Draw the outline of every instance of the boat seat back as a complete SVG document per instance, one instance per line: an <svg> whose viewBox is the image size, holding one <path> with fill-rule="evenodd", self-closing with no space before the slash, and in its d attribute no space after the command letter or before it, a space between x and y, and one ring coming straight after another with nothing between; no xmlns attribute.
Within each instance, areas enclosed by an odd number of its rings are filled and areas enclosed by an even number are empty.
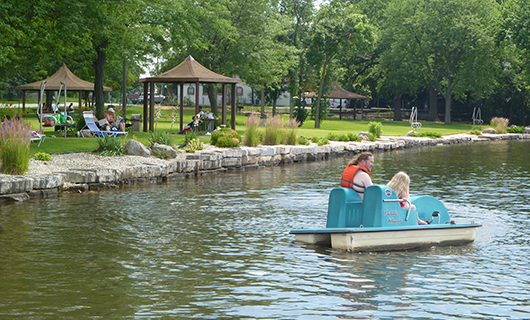
<svg viewBox="0 0 530 320"><path fill-rule="evenodd" d="M445 224L450 222L450 217L448 211L445 206L441 201L434 197L430 196L419 196L417 197L412 197L411 201L416 207L418 214L419 218L425 221L432 220L432 224Z"/></svg>
<svg viewBox="0 0 530 320"><path fill-rule="evenodd" d="M327 221L326 228L338 228L359 227L362 220L362 201L359 195L353 189L340 187L332 189L329 197Z"/></svg>
<svg viewBox="0 0 530 320"><path fill-rule="evenodd" d="M416 210L411 210L407 220L407 214L408 210L402 208L399 201L387 201L390 200L397 200L398 198L396 194L392 189L385 185L374 185L367 187L364 194L362 227L389 227L415 225L418 225Z"/></svg>

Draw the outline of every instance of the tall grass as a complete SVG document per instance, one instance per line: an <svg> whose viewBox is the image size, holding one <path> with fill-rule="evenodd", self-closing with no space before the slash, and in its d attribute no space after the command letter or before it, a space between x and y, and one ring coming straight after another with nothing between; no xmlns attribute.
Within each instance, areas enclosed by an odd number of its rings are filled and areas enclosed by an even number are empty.
<svg viewBox="0 0 530 320"><path fill-rule="evenodd" d="M283 143L287 145L296 145L298 138L297 130L299 126L299 122L293 119L290 119L285 127L284 133L283 136Z"/></svg>
<svg viewBox="0 0 530 320"><path fill-rule="evenodd" d="M7 174L19 175L23 174L28 170L29 166L30 153L29 148L31 140L31 133L29 124L15 118L8 126L7 123L1 132L0 130L0 159L1 163L0 167L0 171Z"/></svg>
<svg viewBox="0 0 530 320"><path fill-rule="evenodd" d="M500 117L493 117L490 122L491 126L495 129L498 134L502 134L507 133L507 127L509 123L509 119Z"/></svg>
<svg viewBox="0 0 530 320"><path fill-rule="evenodd" d="M280 116L272 116L267 119L265 127L265 130L262 143L265 145L278 145L281 141L283 128L284 124Z"/></svg>
<svg viewBox="0 0 530 320"><path fill-rule="evenodd" d="M243 143L245 146L254 147L258 146L260 142L260 139L258 131L259 121L257 115L251 115L247 120L245 124L245 130L244 134Z"/></svg>

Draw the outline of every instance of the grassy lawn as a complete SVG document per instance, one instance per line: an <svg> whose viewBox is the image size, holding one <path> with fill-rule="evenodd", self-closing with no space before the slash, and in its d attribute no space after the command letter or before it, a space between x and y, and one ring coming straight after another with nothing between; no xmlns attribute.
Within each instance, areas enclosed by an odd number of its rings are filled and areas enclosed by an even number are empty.
<svg viewBox="0 0 530 320"><path fill-rule="evenodd" d="M44 133L47 137L45 142L38 148L36 143L32 143L30 151L32 154L36 152L55 153L75 152L84 151L92 151L97 147L95 138L87 138L69 137L65 138L57 132L55 132L53 127L44 127ZM356 134L362 131L367 132L369 121L335 120L326 120L322 122L320 129L314 129L314 120L308 120L298 129L298 134L307 138L316 137L325 137L331 132L338 134L344 134L352 132ZM445 125L442 123L422 122L422 127L418 129L418 133L427 132L436 132L446 135L466 132L472 129L472 124L457 124ZM172 108L161 110L162 117L155 124L155 131L163 131L172 133L173 143L177 144L181 143L183 139L183 135L178 135L179 127L179 116L173 125L171 120ZM383 135L396 136L405 136L410 130L410 125L408 121L404 121L398 122L394 121L382 120L383 128ZM129 137L123 140L134 138L145 145L149 145L150 133L138 132L130 132ZM236 130L243 135L245 128L245 123L247 118L244 112L236 114ZM31 126L34 130L38 130L39 123L34 110L30 110L26 119L30 121ZM194 111L192 108L184 108L184 125L191 121ZM143 114L143 109L139 106L128 107L127 112L129 118L131 114ZM210 142L210 137L202 135L199 138L204 142ZM256 112L260 109L256 107L249 107L244 110ZM227 124L230 125L230 113L228 110L227 115ZM288 120L288 115L283 116ZM202 111L208 111L204 107Z"/></svg>

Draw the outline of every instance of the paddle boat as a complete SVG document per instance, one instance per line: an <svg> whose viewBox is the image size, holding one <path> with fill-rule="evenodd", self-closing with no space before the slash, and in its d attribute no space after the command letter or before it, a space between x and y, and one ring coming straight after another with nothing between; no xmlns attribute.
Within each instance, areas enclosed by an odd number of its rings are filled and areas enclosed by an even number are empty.
<svg viewBox="0 0 530 320"><path fill-rule="evenodd" d="M410 203L415 205L416 209L403 209L399 202L410 201L406 199L399 199L392 189L384 185L373 185L365 189L364 202L355 191L349 188L332 188L329 198L326 228L320 229L305 229L291 230L289 234L294 234L296 241L308 244L325 245L337 249L354 252L363 251L373 251L402 250L428 246L461 245L474 242L476 234L476 228L482 225L475 223L456 223L450 219L448 211L442 202L431 196L424 196L412 197ZM418 218L428 222L428 225L418 225Z"/></svg>

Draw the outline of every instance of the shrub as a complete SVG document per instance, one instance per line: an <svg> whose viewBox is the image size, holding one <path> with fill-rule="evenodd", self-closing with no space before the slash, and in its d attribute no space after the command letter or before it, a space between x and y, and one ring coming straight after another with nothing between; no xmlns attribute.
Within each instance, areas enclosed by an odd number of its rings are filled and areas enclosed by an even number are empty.
<svg viewBox="0 0 530 320"><path fill-rule="evenodd" d="M518 133L523 134L525 133L525 129L524 127L512 126L513 127L508 127L507 130L508 133Z"/></svg>
<svg viewBox="0 0 530 320"><path fill-rule="evenodd" d="M232 129L228 128L220 128L222 129L216 130L212 133L211 140L211 144L218 147L232 148L233 147L240 147L241 139L241 135L236 131Z"/></svg>
<svg viewBox="0 0 530 320"><path fill-rule="evenodd" d="M105 156L120 156L125 154L125 148L123 144L123 140L106 135L102 137L96 137L96 141L98 146L95 152L99 153Z"/></svg>
<svg viewBox="0 0 530 320"><path fill-rule="evenodd" d="M183 140L183 141L179 146L179 148L184 148L193 140L198 139L198 133L194 131L189 132L185 133ZM212 137L213 139L213 135L212 133Z"/></svg>
<svg viewBox="0 0 530 320"><path fill-rule="evenodd" d="M293 115L296 120L299 124L300 127L307 118L308 114L308 112L302 104L302 103L300 99L296 99L295 102L295 108L293 111Z"/></svg>
<svg viewBox="0 0 530 320"><path fill-rule="evenodd" d="M327 138L323 138L318 141L318 146L321 146L329 144L329 140Z"/></svg>
<svg viewBox="0 0 530 320"><path fill-rule="evenodd" d="M318 142L320 138L316 136L315 136L311 138L311 142L315 143L319 143Z"/></svg>
<svg viewBox="0 0 530 320"><path fill-rule="evenodd" d="M382 134L383 130L383 126L381 122L377 122L373 121L368 123L368 130L371 135L375 136L375 138L379 138ZM371 140L371 139L369 140L374 141L376 140Z"/></svg>
<svg viewBox="0 0 530 320"><path fill-rule="evenodd" d="M196 138L188 141L188 142L184 148L185 151L190 153L194 153L196 151L205 149L204 148L203 143L197 138Z"/></svg>
<svg viewBox="0 0 530 320"><path fill-rule="evenodd" d="M29 167L29 160L30 158L29 147L31 139L30 126L21 120L13 120L10 125L6 125L3 131L0 131L0 159L1 163L0 167L0 171L7 174L11 174L20 175L25 173Z"/></svg>
<svg viewBox="0 0 530 320"><path fill-rule="evenodd" d="M361 139L359 136L352 133L348 133L349 142L350 141L354 141L358 142L362 141L362 137Z"/></svg>
<svg viewBox="0 0 530 320"><path fill-rule="evenodd" d="M341 134L343 135L338 135L337 140L339 141L346 142L350 141L350 140L347 134Z"/></svg>
<svg viewBox="0 0 530 320"><path fill-rule="evenodd" d="M329 140L334 140L334 141L338 140L338 138L337 134L333 133L328 133L327 138Z"/></svg>
<svg viewBox="0 0 530 320"><path fill-rule="evenodd" d="M52 161L52 156L50 154L41 152L38 152L34 154L33 157L35 160L44 161Z"/></svg>
<svg viewBox="0 0 530 320"><path fill-rule="evenodd" d="M411 132L410 134L411 136L420 137L436 138L441 138L442 136L442 134L437 132L427 132L417 133Z"/></svg>
<svg viewBox="0 0 530 320"><path fill-rule="evenodd" d="M272 116L267 119L266 124L265 130L263 138L263 145L275 145L279 144L282 138L283 128L284 123L281 120L280 116Z"/></svg>
<svg viewBox="0 0 530 320"><path fill-rule="evenodd" d="M153 145L155 143L162 144L170 146L174 145L173 144L173 142L166 132L161 131L155 132L157 131L153 132L150 132L151 138L148 139L151 145Z"/></svg>
<svg viewBox="0 0 530 320"><path fill-rule="evenodd" d="M509 123L509 119L500 117L495 117L491 119L490 124L496 131L498 133L506 133L507 131L507 127Z"/></svg>
<svg viewBox="0 0 530 320"><path fill-rule="evenodd" d="M244 136L243 143L245 146L254 147L258 146L260 141L258 132L259 120L257 116L256 115L252 115L247 119Z"/></svg>
<svg viewBox="0 0 530 320"><path fill-rule="evenodd" d="M368 140L374 142L376 141L377 137L375 134L369 132L367 135Z"/></svg>
<svg viewBox="0 0 530 320"><path fill-rule="evenodd" d="M470 132L470 134L476 135L478 136L482 135L482 132L480 130L476 129L472 129Z"/></svg>
<svg viewBox="0 0 530 320"><path fill-rule="evenodd" d="M306 145L306 146L310 144L310 140L302 136L300 136L297 141L299 145Z"/></svg>

